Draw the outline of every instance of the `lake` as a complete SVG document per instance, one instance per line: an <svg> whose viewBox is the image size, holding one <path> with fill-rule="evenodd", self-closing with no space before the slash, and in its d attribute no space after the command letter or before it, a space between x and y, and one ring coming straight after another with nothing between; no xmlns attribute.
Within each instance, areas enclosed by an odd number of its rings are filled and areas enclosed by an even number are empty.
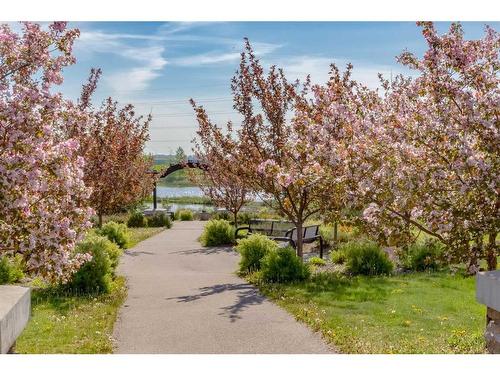
<svg viewBox="0 0 500 375"><path fill-rule="evenodd" d="M198 186L181 187L157 186L157 198L180 197L200 197L204 196L202 190ZM175 211L179 209L188 209L196 212L205 211L213 211L214 209L213 205L195 204L171 203L168 208L172 211ZM261 198L255 198L255 202L262 202ZM146 207L152 208L154 204L150 203ZM158 203L158 208L162 207L162 203Z"/></svg>
<svg viewBox="0 0 500 375"><path fill-rule="evenodd" d="M179 187L157 186L157 198L180 197L202 197L203 193L201 189L195 186L185 187ZM211 211L214 209L213 206L197 204L171 203L167 206L169 210L174 212L180 209L187 209L195 212L206 211ZM151 209L153 207L153 203L147 204L147 207ZM159 202L158 208L164 207Z"/></svg>
<svg viewBox="0 0 500 375"><path fill-rule="evenodd" d="M203 192L200 188L195 186L187 187L175 187L161 186L157 186L157 198L176 197L183 197L187 196L192 197L199 197L203 196Z"/></svg>

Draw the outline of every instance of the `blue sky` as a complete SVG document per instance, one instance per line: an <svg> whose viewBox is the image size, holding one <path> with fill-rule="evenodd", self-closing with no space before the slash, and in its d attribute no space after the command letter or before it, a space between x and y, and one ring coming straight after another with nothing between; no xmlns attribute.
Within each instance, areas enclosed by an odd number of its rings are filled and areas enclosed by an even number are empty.
<svg viewBox="0 0 500 375"><path fill-rule="evenodd" d="M72 22L70 26L80 28L81 36L75 45L76 65L65 70L65 81L61 90L72 98L78 97L81 85L86 79L91 67L102 67L103 75L96 94L96 104L109 95L121 102L134 104L140 114L152 112L154 119L150 129L151 138L146 151L153 153L171 153L180 145L189 153L190 143L197 125L188 101L191 97L205 106L215 122L222 124L231 119L237 120L231 106L230 79L237 68L244 37L249 38L257 54L265 65L275 64L282 67L290 79L303 79L309 72L314 82L319 83L326 81L330 63L334 62L343 67L348 61L354 64L354 77L373 87L378 85L377 73L389 74L408 73L395 62L395 56L407 49L420 55L425 51L425 44L418 28L413 22L202 22L185 23L129 22ZM466 37L472 39L482 37L484 23L464 23ZM437 23L438 30L445 33L450 23ZM489 24L499 31L499 24Z"/></svg>

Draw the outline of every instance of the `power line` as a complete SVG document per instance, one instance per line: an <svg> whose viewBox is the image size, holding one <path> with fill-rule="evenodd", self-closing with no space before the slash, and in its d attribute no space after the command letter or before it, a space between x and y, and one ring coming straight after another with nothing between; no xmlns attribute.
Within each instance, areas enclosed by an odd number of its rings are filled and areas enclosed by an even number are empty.
<svg viewBox="0 0 500 375"><path fill-rule="evenodd" d="M195 88L202 87L200 88L211 87L209 88L216 87L225 87L230 88L230 83L224 84L220 83L214 84L207 84L201 85L197 84L187 85L182 83L177 86L167 86L148 88L142 89L118 90L110 89L106 90L97 88L96 92L101 94L104 93L114 93L114 94L118 93L141 92L145 92L165 90L179 90L179 88ZM64 87L76 89L76 87L81 88L83 85L67 85Z"/></svg>
<svg viewBox="0 0 500 375"><path fill-rule="evenodd" d="M191 116L196 117L196 113L194 112L181 112L177 113L170 113L156 114L152 113L153 119L155 118L176 117L180 117ZM239 112L214 112L210 113L207 113L208 116L223 115L236 114Z"/></svg>
<svg viewBox="0 0 500 375"><path fill-rule="evenodd" d="M189 101L190 97L186 97L185 99L165 100L151 101L147 101L133 102L134 105L143 105L176 104L190 104ZM202 104L204 103L225 102L231 101L234 99L231 97L220 97L218 98L195 98L195 102ZM122 102L127 102L126 100Z"/></svg>
<svg viewBox="0 0 500 375"><path fill-rule="evenodd" d="M187 139L181 139L163 140L149 140L148 142L164 143L175 142L189 142L193 139L191 138Z"/></svg>

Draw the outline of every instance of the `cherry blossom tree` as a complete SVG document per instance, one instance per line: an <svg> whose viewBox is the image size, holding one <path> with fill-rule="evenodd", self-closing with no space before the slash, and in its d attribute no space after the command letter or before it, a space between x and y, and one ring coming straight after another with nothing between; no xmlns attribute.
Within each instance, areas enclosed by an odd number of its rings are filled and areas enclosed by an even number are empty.
<svg viewBox="0 0 500 375"><path fill-rule="evenodd" d="M23 23L22 34L18 34L6 25L0 26L0 255L22 255L30 275L40 275L51 281L65 281L81 264L89 259L89 255L74 255L74 245L91 225L89 220L92 210L88 207L87 200L90 192L83 182L84 161L79 152L79 142L75 139L62 138L59 130L68 126L80 126L87 118L76 105L54 92L54 86L63 83L62 69L76 62L72 54L72 44L79 34L78 30L67 30L65 22L53 22L46 30L34 23Z"/></svg>
<svg viewBox="0 0 500 375"><path fill-rule="evenodd" d="M191 173L189 178L199 186L205 195L209 197L216 206L223 207L233 214L234 221L234 225L238 226L238 213L241 209L250 199L250 190L246 183L239 174L240 167L237 163L242 159L240 155L237 156L238 150L234 141L231 137L232 129L230 123L226 133L214 124L210 122L203 107L198 107L192 99L191 103L196 112L199 125L197 132L197 136L193 141L195 155L197 159L205 164L206 168L201 174L197 173ZM225 152L230 149L232 152ZM233 157L236 153L237 157Z"/></svg>
<svg viewBox="0 0 500 375"><path fill-rule="evenodd" d="M151 115L145 119L141 116L136 116L133 106L129 104L119 109L118 103L111 98L105 99L100 108L95 109L92 105L90 100L100 75L100 70L92 70L88 84L84 85L79 103L80 107L89 114L90 120L81 127L75 127L69 131L74 133L81 144L80 153L85 158L84 179L86 185L92 187L92 193L89 199L91 205L95 210L98 216L98 225L102 226L102 215L114 213L133 204L149 195L153 188L156 176L151 173L153 160L144 153L145 142L149 139L149 124L151 120Z"/></svg>
<svg viewBox="0 0 500 375"><path fill-rule="evenodd" d="M234 108L243 118L241 126L235 133L233 138L226 138L226 142L221 142L222 153L227 154L233 165L238 168L237 174L252 192L263 196L265 202L277 210L297 226L297 255L303 257L303 226L305 221L320 210L316 201L323 188L323 181L319 178L321 168L308 148L303 145L302 140L308 130L301 118L293 119L294 110L306 99L310 85L309 79L300 87L298 82L289 83L282 69L272 66L267 74L259 61L255 56L250 43L246 40L245 50L242 54L239 69L232 80ZM203 117L208 118L202 109L197 114L199 121L204 122Z"/></svg>
<svg viewBox="0 0 500 375"><path fill-rule="evenodd" d="M357 199L360 177L357 173L359 165L352 162L352 155L356 156L361 151L353 141L363 129L366 123L371 124L382 101L377 93L351 78L353 67L350 63L342 73L336 65L332 63L328 82L323 85L314 85L311 90L313 95L312 100L300 102L295 113L295 123L303 123L303 130L299 139L300 147L309 150L313 158L321 167L318 171L322 184L317 200L324 220L336 223L342 219L342 213L346 208L358 210L363 207L364 202Z"/></svg>
<svg viewBox="0 0 500 375"><path fill-rule="evenodd" d="M357 131L357 138L353 143L358 150L350 162L358 166L358 190L369 204L364 213L367 221L375 227L381 228L386 237L405 237L415 228L443 242L447 247L448 260L468 262L470 272L475 273L479 259L487 259L488 269L496 269L498 252L496 240L500 222L499 177L499 84L499 58L500 38L498 33L487 27L481 40L465 40L460 24L452 24L448 33L440 37L431 22L418 23L429 48L421 59L407 51L399 56L399 62L417 72L418 76L414 79L399 77L392 83L384 81L386 91L383 105L372 123Z"/></svg>

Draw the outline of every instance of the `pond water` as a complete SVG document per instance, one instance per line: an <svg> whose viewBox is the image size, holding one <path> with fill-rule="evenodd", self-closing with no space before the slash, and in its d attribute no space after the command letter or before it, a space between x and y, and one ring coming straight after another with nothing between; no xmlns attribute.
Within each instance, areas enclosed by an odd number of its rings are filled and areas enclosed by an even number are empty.
<svg viewBox="0 0 500 375"><path fill-rule="evenodd" d="M202 197L203 193L201 189L195 186L185 187L177 187L161 186L157 186L157 198L178 197ZM215 208L209 205L197 204L173 203L168 204L168 207L163 206L159 201L158 208L167 208L171 211L176 211L180 209L187 209L196 212L207 211L211 211ZM146 204L146 208L153 209L153 203Z"/></svg>
<svg viewBox="0 0 500 375"><path fill-rule="evenodd" d="M157 198L176 197L182 197L186 196L193 197L199 197L203 196L203 192L200 188L195 186L187 187L175 187L161 186L157 186Z"/></svg>
<svg viewBox="0 0 500 375"><path fill-rule="evenodd" d="M198 186L181 187L157 186L157 198L180 197L200 197L204 196L202 190ZM185 203L170 203L168 207L163 207L161 203L158 203L158 208L167 208L171 211L176 211L179 209L188 209L192 211L197 212L205 211L210 212L214 210L214 207L211 205L197 204ZM153 208L153 203L150 203L145 206L151 209ZM257 198L254 200L261 203L261 199Z"/></svg>

